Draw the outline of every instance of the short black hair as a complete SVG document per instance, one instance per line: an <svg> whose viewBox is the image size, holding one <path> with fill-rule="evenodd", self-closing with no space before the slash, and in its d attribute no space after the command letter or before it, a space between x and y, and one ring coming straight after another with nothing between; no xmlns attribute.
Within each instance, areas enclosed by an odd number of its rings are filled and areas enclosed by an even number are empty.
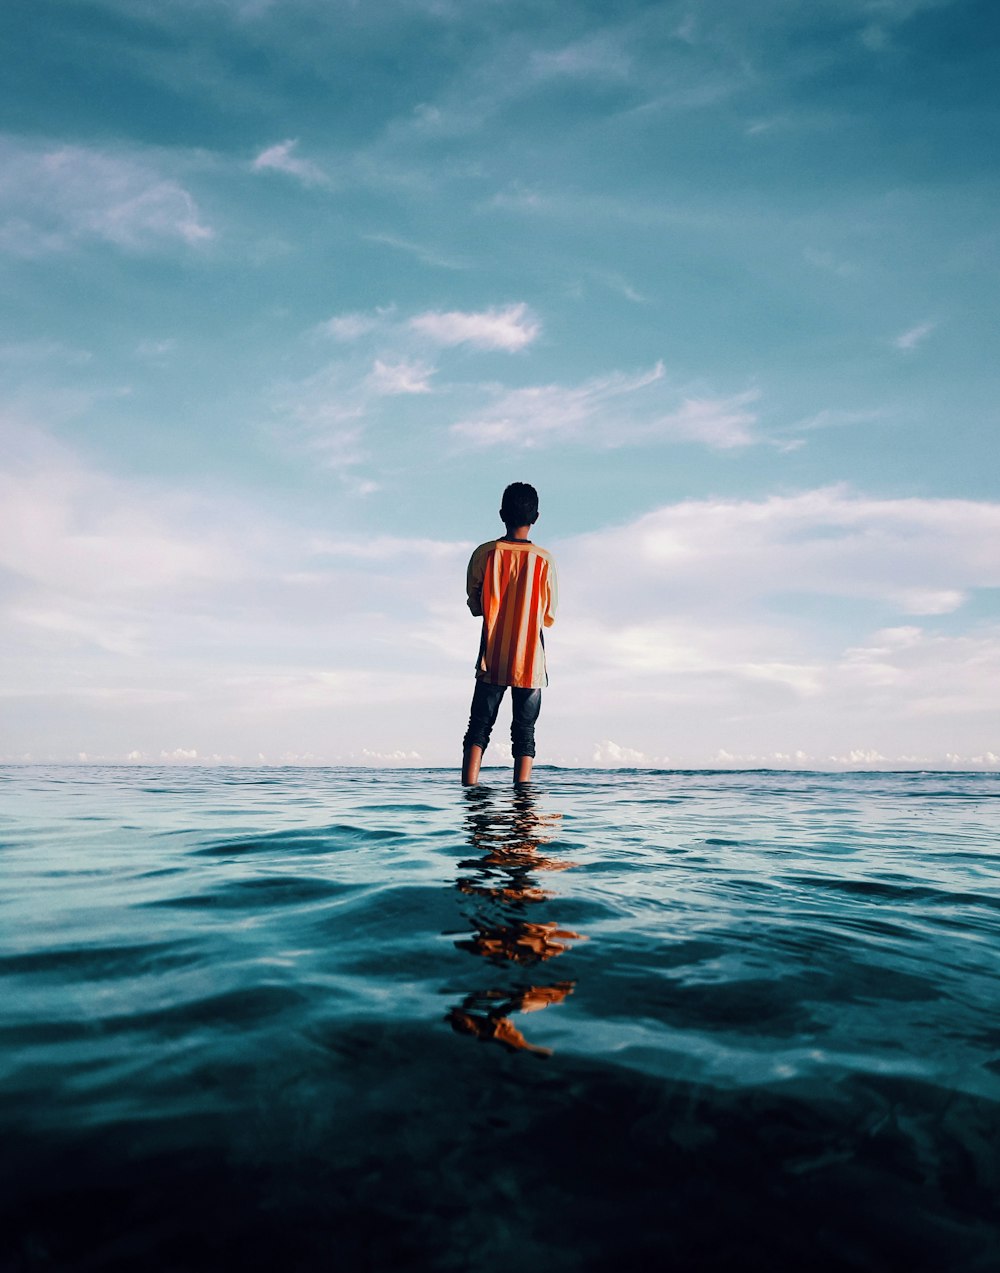
<svg viewBox="0 0 1000 1273"><path fill-rule="evenodd" d="M503 492L500 514L506 526L517 527L534 524L538 516L538 493L532 485L521 482L515 482L508 485Z"/></svg>

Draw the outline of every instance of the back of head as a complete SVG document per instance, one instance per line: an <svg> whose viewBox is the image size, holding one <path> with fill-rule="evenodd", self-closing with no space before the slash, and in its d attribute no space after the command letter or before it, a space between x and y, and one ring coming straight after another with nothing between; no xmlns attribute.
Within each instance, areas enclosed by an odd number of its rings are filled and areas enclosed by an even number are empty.
<svg viewBox="0 0 1000 1273"><path fill-rule="evenodd" d="M514 482L507 486L503 493L500 515L507 527L519 527L533 524L538 518L538 495L536 489L528 483Z"/></svg>

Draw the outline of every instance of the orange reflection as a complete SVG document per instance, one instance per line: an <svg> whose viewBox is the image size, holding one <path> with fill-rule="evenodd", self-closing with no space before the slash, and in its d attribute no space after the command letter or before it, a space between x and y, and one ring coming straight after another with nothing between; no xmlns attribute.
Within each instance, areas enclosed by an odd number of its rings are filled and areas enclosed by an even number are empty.
<svg viewBox="0 0 1000 1273"><path fill-rule="evenodd" d="M558 957L570 949L573 942L587 939L578 933L537 915L535 908L554 896L534 879L534 872L570 869L575 863L544 856L541 847L549 842L563 815L539 813L534 792L527 785L503 796L481 786L466 789L466 831L469 844L483 856L460 862L462 873L456 881L457 890L472 901L474 909L467 913L473 930L472 936L455 942L457 948L481 957L498 969L519 969ZM492 988L474 991L449 1011L447 1019L456 1032L541 1056L551 1055L551 1049L531 1044L509 1018L514 1014L537 1011L562 1002L575 988L574 980L560 980L547 985L517 984L508 989Z"/></svg>
<svg viewBox="0 0 1000 1273"><path fill-rule="evenodd" d="M559 928L553 923L532 923L523 921L508 925L477 932L472 939L454 943L458 948L488 957L498 957L518 963L532 963L551 958L564 952L569 947L564 942L556 939L580 939L580 934Z"/></svg>
<svg viewBox="0 0 1000 1273"><path fill-rule="evenodd" d="M459 1007L452 1008L447 1018L456 1032L470 1034L482 1041L495 1041L513 1050L525 1050L541 1056L551 1055L551 1049L531 1044L509 1019L510 1013L535 1011L563 1001L572 991L576 982L564 981L548 986L526 988L510 998L504 998L497 1002L489 1002L499 998L501 992L483 992L468 996Z"/></svg>

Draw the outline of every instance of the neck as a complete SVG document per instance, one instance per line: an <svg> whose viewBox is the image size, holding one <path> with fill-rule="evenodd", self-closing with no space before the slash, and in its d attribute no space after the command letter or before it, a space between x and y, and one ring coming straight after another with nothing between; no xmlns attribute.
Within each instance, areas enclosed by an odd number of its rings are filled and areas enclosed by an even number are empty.
<svg viewBox="0 0 1000 1273"><path fill-rule="evenodd" d="M506 538L516 540L528 540L531 528L529 524L518 527L506 526Z"/></svg>

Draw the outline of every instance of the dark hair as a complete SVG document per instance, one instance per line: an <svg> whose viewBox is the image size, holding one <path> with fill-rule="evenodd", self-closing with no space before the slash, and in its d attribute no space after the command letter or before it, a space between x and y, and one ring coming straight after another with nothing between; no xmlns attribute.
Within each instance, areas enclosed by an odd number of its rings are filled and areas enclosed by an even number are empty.
<svg viewBox="0 0 1000 1273"><path fill-rule="evenodd" d="M507 486L503 493L500 515L506 526L517 527L534 524L538 516L538 494L534 487L529 484L521 482L514 482Z"/></svg>

